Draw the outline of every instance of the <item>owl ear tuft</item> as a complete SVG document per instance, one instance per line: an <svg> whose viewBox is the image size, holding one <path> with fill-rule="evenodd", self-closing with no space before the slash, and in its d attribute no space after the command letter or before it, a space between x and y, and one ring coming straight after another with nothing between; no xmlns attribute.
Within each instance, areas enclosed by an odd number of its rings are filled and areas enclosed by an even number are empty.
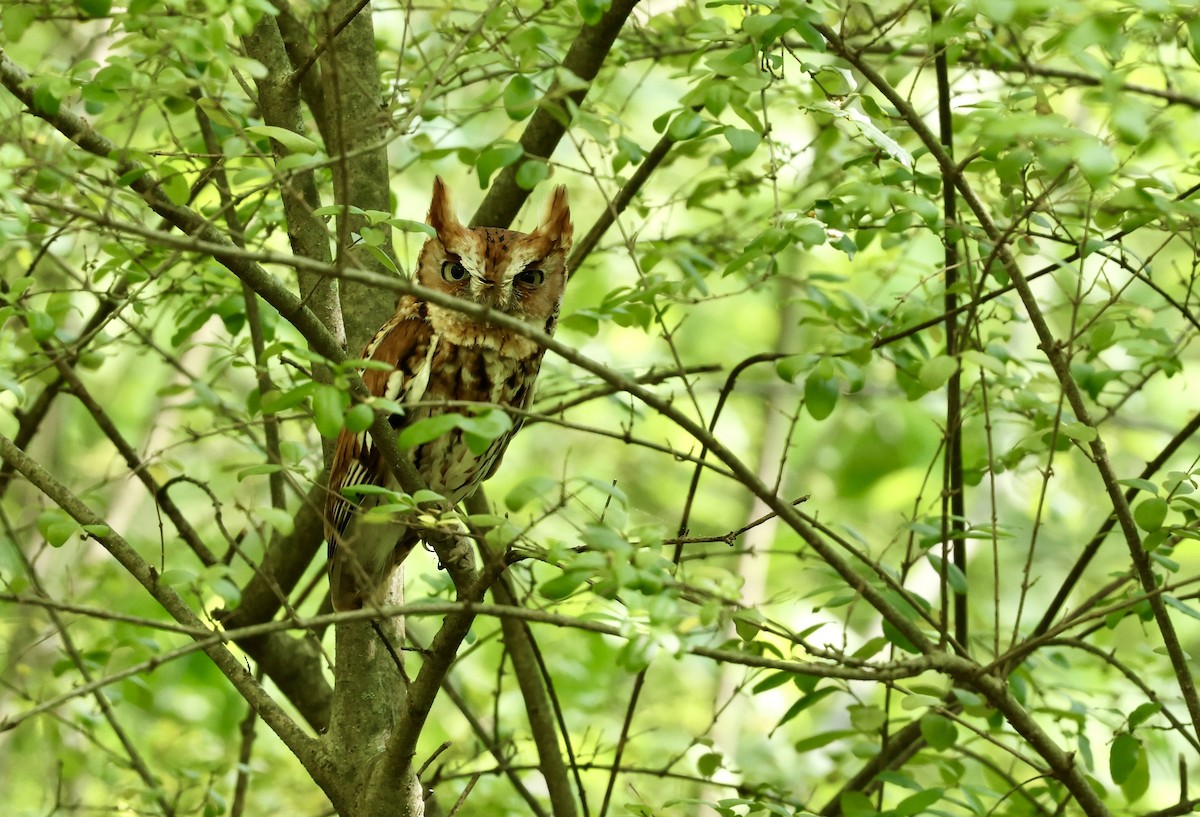
<svg viewBox="0 0 1200 817"><path fill-rule="evenodd" d="M555 188L549 197L541 224L538 228L538 232L563 249L568 250L572 244L573 228L569 209L567 187L560 185Z"/></svg>
<svg viewBox="0 0 1200 817"><path fill-rule="evenodd" d="M455 213L449 190L440 176L434 178L431 203L426 222L443 238L449 233L460 232L463 228Z"/></svg>

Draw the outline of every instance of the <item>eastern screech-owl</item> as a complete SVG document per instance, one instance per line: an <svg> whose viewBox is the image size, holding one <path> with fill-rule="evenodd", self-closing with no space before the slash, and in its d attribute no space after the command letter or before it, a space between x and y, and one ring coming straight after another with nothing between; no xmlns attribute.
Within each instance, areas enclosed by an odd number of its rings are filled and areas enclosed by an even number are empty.
<svg viewBox="0 0 1200 817"><path fill-rule="evenodd" d="M521 409L528 405L545 349L519 334L472 319L458 311L407 295L400 298L395 315L379 329L360 357L386 363L390 369L368 369L361 373L369 392L410 406L403 415L392 415L390 424L397 429L436 414L464 409L445 406L446 401L471 401ZM554 330L567 278L567 260L573 233L565 187L557 187L551 195L541 224L532 234L490 227L469 229L457 220L444 181L436 178L427 222L437 234L426 241L419 255L416 283L517 317L550 334ZM356 609L381 599L389 577L420 537L416 532L389 524L358 524L358 516L373 504L370 494L357 505L342 495L343 487L362 484L396 486L391 474L367 434L341 431L331 466L325 524L330 556L330 587L335 610ZM495 472L506 447L522 418L514 416L513 431L494 441L482 455L473 455L459 429L410 450L414 465L430 488L456 504Z"/></svg>

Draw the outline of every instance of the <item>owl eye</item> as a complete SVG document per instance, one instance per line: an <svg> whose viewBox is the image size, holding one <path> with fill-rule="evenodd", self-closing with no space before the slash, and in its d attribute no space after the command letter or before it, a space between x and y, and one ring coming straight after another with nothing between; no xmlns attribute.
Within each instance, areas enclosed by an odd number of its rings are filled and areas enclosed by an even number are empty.
<svg viewBox="0 0 1200 817"><path fill-rule="evenodd" d="M442 264L441 272L442 278L448 282L459 282L463 280L467 277L467 272L464 266L460 262L446 261Z"/></svg>
<svg viewBox="0 0 1200 817"><path fill-rule="evenodd" d="M530 267L525 269L516 276L516 280L525 285L535 287L543 283L545 278L545 274L541 269Z"/></svg>

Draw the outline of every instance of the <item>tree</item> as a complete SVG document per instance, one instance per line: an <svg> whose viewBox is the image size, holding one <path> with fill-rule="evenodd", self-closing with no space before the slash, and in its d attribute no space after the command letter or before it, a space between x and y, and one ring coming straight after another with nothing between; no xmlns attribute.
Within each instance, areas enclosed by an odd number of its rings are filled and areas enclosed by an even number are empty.
<svg viewBox="0 0 1200 817"><path fill-rule="evenodd" d="M1196 522L1197 174L1200 20L1189 3L1099 0L902 4L491 0L458 7L244 0L160 3L53 0L4 6L0 60L0 266L0 564L4 663L3 780L10 813L251 813L608 815L613 814L1187 814L1200 802L1187 786L1200 752ZM457 511L430 500L355 371L353 356L406 291L435 172L463 193L478 182L473 224L530 224L548 179L570 186L578 235L564 320L555 338L515 325L549 350L538 399L498 476ZM430 526L434 556L415 553L388 615L328 612L320 518L330 441L344 426L369 432L406 488L388 500Z"/></svg>

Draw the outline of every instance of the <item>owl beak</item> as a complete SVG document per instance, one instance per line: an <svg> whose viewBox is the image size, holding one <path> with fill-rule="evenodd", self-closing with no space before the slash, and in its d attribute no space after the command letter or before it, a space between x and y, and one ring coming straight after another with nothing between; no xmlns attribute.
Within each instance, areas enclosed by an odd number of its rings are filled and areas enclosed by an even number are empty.
<svg viewBox="0 0 1200 817"><path fill-rule="evenodd" d="M480 303L495 308L502 306L503 294L503 288L498 281L486 278L477 278L478 285L476 289L476 300Z"/></svg>

